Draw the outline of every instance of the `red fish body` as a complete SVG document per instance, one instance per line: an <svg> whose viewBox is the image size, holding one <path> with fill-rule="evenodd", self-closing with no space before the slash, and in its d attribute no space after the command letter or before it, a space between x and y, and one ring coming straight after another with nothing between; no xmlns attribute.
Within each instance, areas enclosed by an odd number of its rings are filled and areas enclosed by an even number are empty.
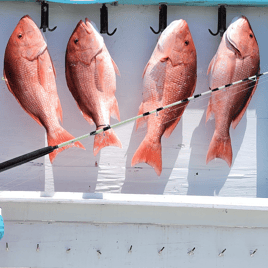
<svg viewBox="0 0 268 268"><path fill-rule="evenodd" d="M120 120L118 105L115 95L116 87L116 79L115 72L119 75L119 71L116 65L112 59L104 43L102 36L97 32L87 18L85 24L81 19L70 38L67 46L66 55L66 78L68 87L74 98L85 119L91 124L95 123L98 130L110 124L110 115ZM94 155L97 155L100 149L106 146L115 146L122 147L121 143L113 129L109 129L105 134L101 133L96 135L94 141Z"/></svg>
<svg viewBox="0 0 268 268"><path fill-rule="evenodd" d="M250 25L246 17L242 16L234 19L223 36L217 52L210 64L208 69L209 79L209 85L211 89L219 87L257 74L260 70L260 61L258 44ZM251 81L250 83L246 82L226 88L226 91L213 92L210 99L207 111L207 121L212 113L215 115L215 131L208 150L206 162L208 162L215 158L220 158L224 160L231 166L232 162L232 150L229 130L231 123L233 128L237 126L245 112L248 105L257 87L257 81Z"/></svg>
<svg viewBox="0 0 268 268"><path fill-rule="evenodd" d="M62 120L62 110L56 87L54 67L47 49L46 43L39 29L28 15L21 19L13 32L8 42L5 53L4 62L4 77L9 90L15 97L24 110L37 122L46 129L47 133L48 145L53 146L75 138L60 126L59 119ZM56 150L48 155L52 163L58 153L70 146L67 146ZM84 148L80 142L76 142L74 145L81 148Z"/></svg>
<svg viewBox="0 0 268 268"><path fill-rule="evenodd" d="M161 35L153 53L144 71L143 75L144 79L143 84L143 101L139 108L139 114L153 110L159 107L165 106L174 102L188 98L193 94L195 88L197 75L196 76L197 63L195 46L187 23L183 20L178 20L171 23ZM159 112L158 117L154 114L137 120L137 128L143 123L147 122L147 134L135 153L133 157L131 165L133 166L139 163L144 162L152 166L159 177L162 171L161 140L162 135L169 137L178 123L187 105L188 104L182 104Z"/></svg>

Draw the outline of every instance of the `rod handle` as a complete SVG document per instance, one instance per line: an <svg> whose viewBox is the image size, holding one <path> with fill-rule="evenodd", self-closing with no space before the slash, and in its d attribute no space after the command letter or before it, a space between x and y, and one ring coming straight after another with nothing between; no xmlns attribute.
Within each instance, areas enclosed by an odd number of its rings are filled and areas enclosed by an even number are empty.
<svg viewBox="0 0 268 268"><path fill-rule="evenodd" d="M9 160L4 162L0 163L0 172L1 172L23 164L48 154L52 152L59 147L57 146L50 146L43 148L20 156Z"/></svg>

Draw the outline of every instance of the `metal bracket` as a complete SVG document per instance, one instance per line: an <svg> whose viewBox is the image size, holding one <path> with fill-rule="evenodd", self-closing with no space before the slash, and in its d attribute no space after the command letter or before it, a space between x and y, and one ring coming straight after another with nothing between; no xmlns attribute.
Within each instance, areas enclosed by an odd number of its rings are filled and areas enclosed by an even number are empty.
<svg viewBox="0 0 268 268"><path fill-rule="evenodd" d="M105 34L105 33L110 36L111 36L116 32L117 28L116 27L112 33L109 33L108 30L108 10L105 4L103 4L100 10L100 33Z"/></svg>
<svg viewBox="0 0 268 268"><path fill-rule="evenodd" d="M44 1L42 1L41 4L41 24L40 29L43 29L43 33L44 31L45 33L47 28L49 31L54 31L57 27L56 25L54 28L50 29L49 26L49 19L48 21L49 13L49 4Z"/></svg>
<svg viewBox="0 0 268 268"><path fill-rule="evenodd" d="M152 33L159 34L161 32L163 32L167 26L167 4L165 3L160 3L159 6L159 30L156 32L151 26L150 29L154 32Z"/></svg>
<svg viewBox="0 0 268 268"><path fill-rule="evenodd" d="M220 33L221 38L226 30L226 6L224 5L220 5L218 8L218 29L216 33L215 34L209 29L210 34L212 34L214 36L218 35Z"/></svg>

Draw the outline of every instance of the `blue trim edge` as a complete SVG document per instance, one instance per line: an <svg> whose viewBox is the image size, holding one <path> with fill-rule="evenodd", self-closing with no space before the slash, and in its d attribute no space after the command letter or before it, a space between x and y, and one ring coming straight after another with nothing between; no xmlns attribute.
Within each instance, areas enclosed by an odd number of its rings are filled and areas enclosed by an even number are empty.
<svg viewBox="0 0 268 268"><path fill-rule="evenodd" d="M4 222L2 217L0 214L0 241L4 235Z"/></svg>

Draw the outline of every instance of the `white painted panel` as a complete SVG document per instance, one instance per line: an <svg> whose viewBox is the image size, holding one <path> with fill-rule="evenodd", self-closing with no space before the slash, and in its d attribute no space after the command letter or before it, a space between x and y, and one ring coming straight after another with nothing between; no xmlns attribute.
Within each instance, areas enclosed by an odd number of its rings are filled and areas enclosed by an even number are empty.
<svg viewBox="0 0 268 268"><path fill-rule="evenodd" d="M5 235L0 242L0 267L100 267L206 267L210 268L227 267L266 267L268 259L267 253L268 225L268 210L267 199L210 197L138 195L98 194L92 194L82 199L79 193L70 194L58 193L54 197L38 198L38 193L31 193L28 198L24 197L25 193L17 192L18 198L14 192L0 199L0 203L5 223ZM218 255L225 249L222 257ZM255 255L249 255L257 249ZM188 254L195 247L192 255Z"/></svg>
<svg viewBox="0 0 268 268"><path fill-rule="evenodd" d="M90 267L174 267L206 267L210 268L227 267L254 267L263 268L267 267L268 257L266 253L268 249L267 242L268 237L266 229L225 228L177 226L133 225L111 224L55 223L9 222L5 225L8 230L0 244L0 267L75 267L79 268ZM195 247L193 255L186 254ZM256 248L257 250L253 257L249 256ZM218 255L226 248L223 257ZM6 241L10 250L6 251ZM37 252L37 243L40 247ZM163 247L165 248L159 253Z"/></svg>
<svg viewBox="0 0 268 268"><path fill-rule="evenodd" d="M267 197L266 169L268 157L266 148L267 108L267 77L261 77L257 90L244 116L236 130L231 130L231 135L234 154L234 160L231 169L223 160L217 159L206 165L205 161L207 150L213 133L215 121L211 120L205 124L205 116L208 98L200 98L189 104L179 124L169 139L163 138L163 172L159 178L150 166L143 163L131 168L130 164L134 153L145 134L145 129L135 130L135 124L130 123L115 130L123 144L123 149L112 147L103 149L97 157L93 157L93 136L82 142L88 150L70 149L58 155L52 167L42 158L0 174L0 191L12 190L37 191L44 190L48 191L79 192L87 193L98 192L149 194L210 195L256 197ZM103 35L109 52L120 69L121 75L117 80L117 97L122 120L136 115L142 98L142 72L154 48L158 36L153 34L149 27L158 28L158 6L131 6L126 5L112 6L108 5L109 13L109 30L118 29L114 36ZM82 117L66 85L64 61L66 45L72 32L79 20L87 17L99 25L100 5L69 5L50 3L50 27L59 26L55 31L45 33L49 50L57 72L57 87L63 110L63 125L73 136L79 136L94 130ZM34 122L19 106L2 81L0 85L1 92L0 105L1 116L0 123L0 143L1 149L0 162L41 147L45 146L45 131ZM168 8L168 23L181 18L185 19L188 23L196 46L198 67L197 94L208 90L207 67L217 48L221 38L209 35L208 28L215 32L217 21L217 7L192 7L174 6ZM0 45L0 69L3 68L3 58L6 44L19 19L28 13L39 26L40 20L40 3L23 3L1 2L0 34L3 41ZM261 71L268 71L267 34L268 8L227 7L227 25L236 16L244 14L248 17L259 44L261 60Z"/></svg>

